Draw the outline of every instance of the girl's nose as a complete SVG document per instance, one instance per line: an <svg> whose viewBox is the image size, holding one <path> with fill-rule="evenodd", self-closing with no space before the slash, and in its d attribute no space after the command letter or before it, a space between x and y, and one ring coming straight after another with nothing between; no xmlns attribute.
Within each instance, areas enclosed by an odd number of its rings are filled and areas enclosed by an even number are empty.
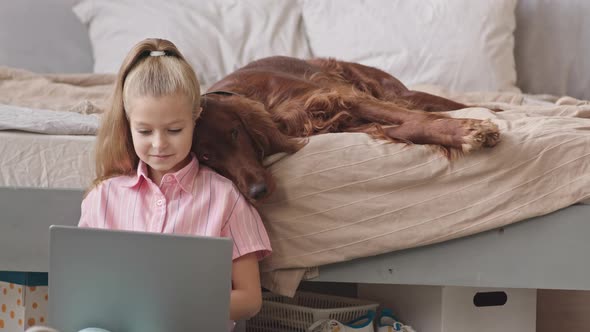
<svg viewBox="0 0 590 332"><path fill-rule="evenodd" d="M166 139L165 135L160 134L156 134L153 139L152 142L152 147L160 149L166 147L167 143L167 139Z"/></svg>

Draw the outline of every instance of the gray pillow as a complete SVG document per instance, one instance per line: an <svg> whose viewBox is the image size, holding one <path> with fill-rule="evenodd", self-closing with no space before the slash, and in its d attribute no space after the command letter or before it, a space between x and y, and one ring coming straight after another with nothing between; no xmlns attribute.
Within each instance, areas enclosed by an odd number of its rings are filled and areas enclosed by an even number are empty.
<svg viewBox="0 0 590 332"><path fill-rule="evenodd" d="M91 46L86 28L77 18L72 11L71 8L75 0L2 0L0 7L0 57L0 65L27 69L32 71L44 73L81 73L92 72L93 63Z"/></svg>
<svg viewBox="0 0 590 332"><path fill-rule="evenodd" d="M517 83L523 92L544 94L567 95L582 99L590 99L590 20L587 15L590 11L590 0L570 0L566 1L544 0L520 0L516 11L517 25L515 33L515 57L518 81Z"/></svg>

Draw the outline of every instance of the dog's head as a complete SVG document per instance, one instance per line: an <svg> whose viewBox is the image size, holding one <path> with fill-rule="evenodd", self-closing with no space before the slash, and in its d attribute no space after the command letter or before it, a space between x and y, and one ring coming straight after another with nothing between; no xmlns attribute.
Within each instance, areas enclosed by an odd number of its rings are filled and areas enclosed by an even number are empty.
<svg viewBox="0 0 590 332"><path fill-rule="evenodd" d="M202 100L203 111L196 124L193 145L193 149L200 163L207 165L225 177L234 182L243 195L253 203L265 198L273 192L275 184L270 173L263 165L263 159L267 156L280 152L293 153L301 147L301 143L282 134L272 120L262 104L240 96L206 95Z"/></svg>

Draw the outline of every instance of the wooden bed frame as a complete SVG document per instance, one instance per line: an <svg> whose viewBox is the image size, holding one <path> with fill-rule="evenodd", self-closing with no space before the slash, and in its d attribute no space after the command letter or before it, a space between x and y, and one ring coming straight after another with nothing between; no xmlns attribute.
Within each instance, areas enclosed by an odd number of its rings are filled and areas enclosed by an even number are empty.
<svg viewBox="0 0 590 332"><path fill-rule="evenodd" d="M445 287L450 286L450 292L457 292L457 287L464 289L463 293L495 288L505 290L509 295L524 294L529 303L522 325L531 331L535 331L536 307L539 294L551 299L552 293L537 293L536 289L590 290L590 265L585 263L590 252L590 242L586 239L590 231L590 205L574 205L551 214L533 218L498 229L433 245L399 251L320 267L318 277L303 284L302 288L372 299L387 306L406 308L398 314L416 323L413 327L425 330L441 327L442 304L437 308L436 300L441 298ZM48 272L49 246L49 226L53 224L74 225L78 222L83 191L77 190L0 187L0 271L19 272ZM430 307L429 315L426 319L422 310L407 311L412 305L419 308ZM412 292L417 292L419 299L414 301L413 297ZM245 326L242 322L238 331L244 331ZM563 294L556 298L563 300Z"/></svg>
<svg viewBox="0 0 590 332"><path fill-rule="evenodd" d="M319 267L319 277L311 280L318 281L367 283L486 287L585 290L590 290L590 264L586 264L590 250L590 242L587 237L590 232L590 205L574 205L552 213L512 224L506 227L432 245L405 250Z"/></svg>

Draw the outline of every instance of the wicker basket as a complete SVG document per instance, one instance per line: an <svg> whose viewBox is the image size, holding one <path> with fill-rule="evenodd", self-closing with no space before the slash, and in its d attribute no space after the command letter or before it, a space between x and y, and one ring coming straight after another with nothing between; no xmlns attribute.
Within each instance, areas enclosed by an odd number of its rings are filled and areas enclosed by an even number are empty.
<svg viewBox="0 0 590 332"><path fill-rule="evenodd" d="M307 332L307 329L315 322L321 319L333 319L343 322L351 321L366 314L371 310L377 311L378 303L359 299L325 295L308 292L297 292L293 298L286 297L269 293L263 293L263 304L259 314L254 317L247 322L246 327L246 332Z"/></svg>

